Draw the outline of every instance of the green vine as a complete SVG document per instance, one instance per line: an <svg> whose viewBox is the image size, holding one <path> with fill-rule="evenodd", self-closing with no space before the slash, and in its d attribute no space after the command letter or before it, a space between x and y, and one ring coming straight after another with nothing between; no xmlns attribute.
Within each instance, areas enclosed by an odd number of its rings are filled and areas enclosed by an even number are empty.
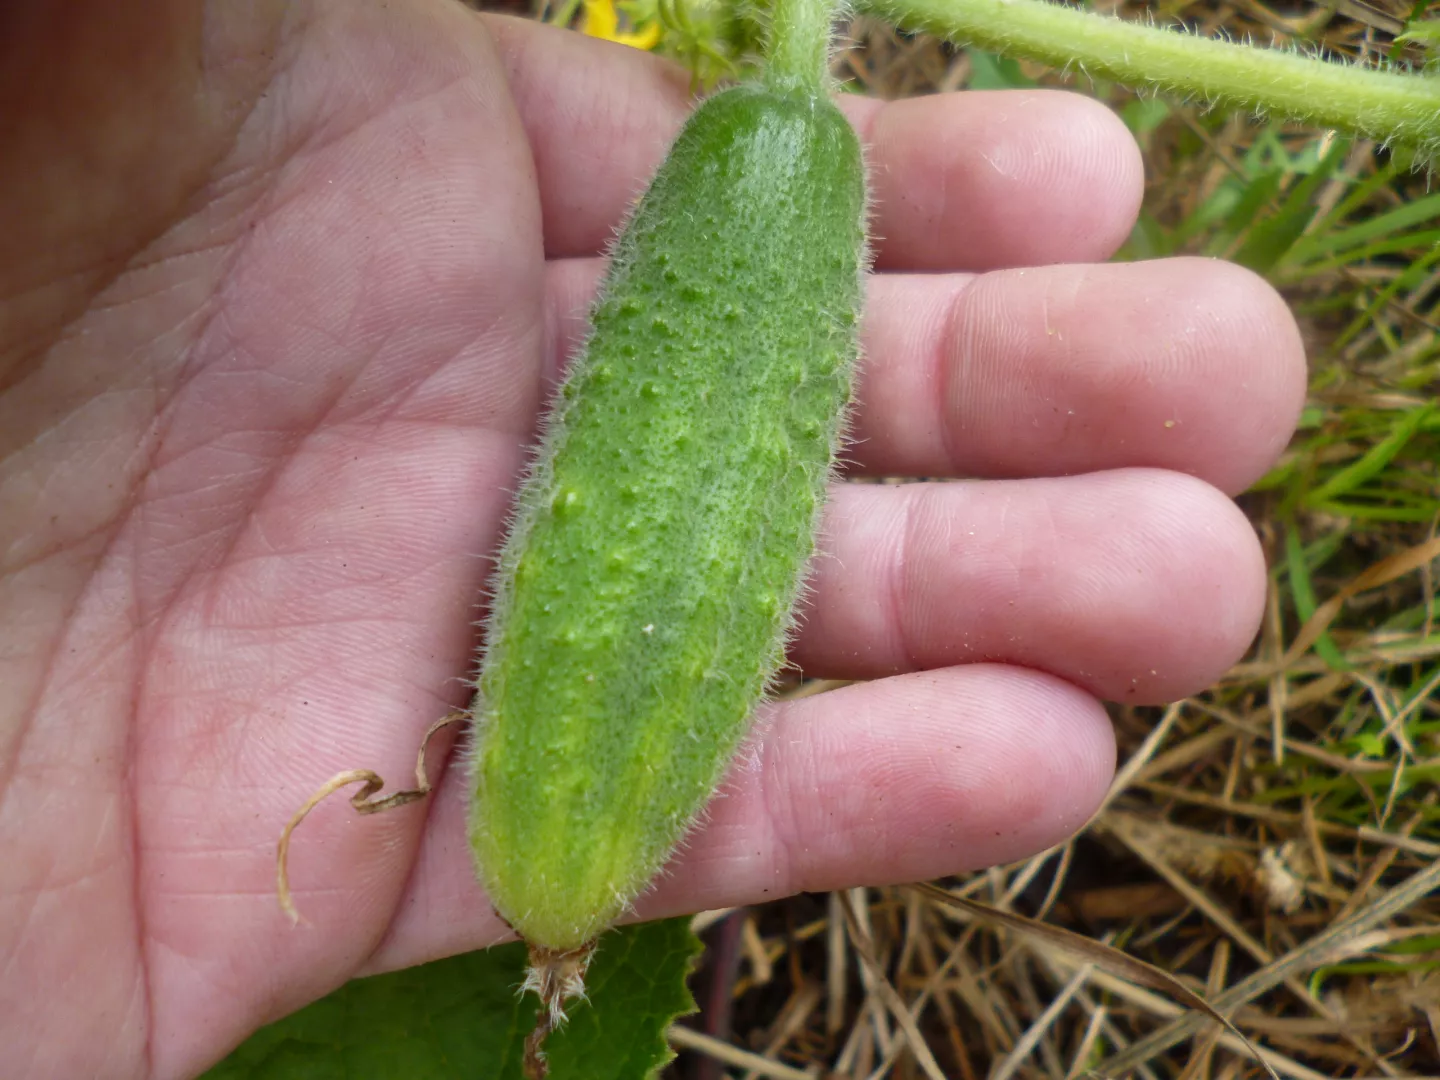
<svg viewBox="0 0 1440 1080"><path fill-rule="evenodd" d="M1385 142L1411 144L1432 159L1440 154L1440 79L1328 60L1288 50L1264 48L1216 40L1096 14L1042 0L860 0L863 8L900 26L1008 55L1025 57L1136 87L1147 87L1225 107L1295 119L1319 126L1345 129Z"/></svg>
<svg viewBox="0 0 1440 1080"><path fill-rule="evenodd" d="M1058 68L1227 108L1302 121L1413 148L1429 161L1440 159L1440 79L1434 54L1440 38L1437 22L1412 21L1396 41L1418 43L1431 54L1421 71L1392 66L1377 68L1288 48L1267 48L1219 40L1099 14L1049 0L856 0L857 8L897 25L1008 56L1032 58ZM827 0L618 0L585 0L586 7L624 9L644 27L657 19L667 32L659 47L691 65L703 82L749 69L759 27L768 26L766 53L770 80L815 87L827 53L829 25L835 7Z"/></svg>

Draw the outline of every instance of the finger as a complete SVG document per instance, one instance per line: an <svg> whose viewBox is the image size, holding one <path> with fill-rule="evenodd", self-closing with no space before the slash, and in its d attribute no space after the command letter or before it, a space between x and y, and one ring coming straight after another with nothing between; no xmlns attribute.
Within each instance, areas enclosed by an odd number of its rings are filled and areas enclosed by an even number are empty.
<svg viewBox="0 0 1440 1080"><path fill-rule="evenodd" d="M1143 176L1138 150L1122 123L1101 105L1078 95L1048 91L952 94L890 103L846 95L839 100L867 146L879 266L915 269L974 269L1107 258L1127 236L1139 206ZM666 151L692 105L687 74L657 57L527 21L495 17L487 22L505 57L508 78L535 157L544 212L547 253L553 256L591 255L601 251Z"/></svg>
<svg viewBox="0 0 1440 1080"><path fill-rule="evenodd" d="M1258 627L1265 593L1265 568L1258 542L1245 516L1217 490L1181 474L1151 470L1123 470L1080 477L962 484L839 485L826 511L822 545L793 658L810 675L858 679L979 661L1001 661L1049 671L1107 699L1140 704L1173 700L1208 686L1244 653Z"/></svg>
<svg viewBox="0 0 1440 1080"><path fill-rule="evenodd" d="M1018 859L1056 843L1083 825L1108 789L1115 757L1112 729L1097 701L1053 676L995 665L980 665L895 678L765 708L755 733L699 827L651 894L641 899L638 914L645 918L774 899L797 892L921 880ZM464 782L453 769L435 806L416 869L388 937L366 967L367 972L395 968L490 943L501 933L466 859Z"/></svg>
<svg viewBox="0 0 1440 1080"><path fill-rule="evenodd" d="M1143 191L1143 168L1138 148L1120 119L1095 100L1067 92L1028 90L937 95L886 102L857 97L843 102L866 142L880 269L929 270L971 270L1106 260L1120 247L1133 228Z"/></svg>
<svg viewBox="0 0 1440 1080"><path fill-rule="evenodd" d="M1017 477L1066 474L1143 465L1186 472L1235 494L1263 475L1285 447L1304 403L1307 365L1299 332L1285 302L1263 279L1229 262L1184 258L1136 264L1078 265L994 272L977 278L880 276L872 279L865 323L865 353L851 456L866 471L889 475Z"/></svg>
<svg viewBox="0 0 1440 1080"><path fill-rule="evenodd" d="M1243 268L1210 259L1174 259L1142 264L1064 266L980 275L872 275L869 285L853 438L844 455L857 472L894 476L987 477L1052 476L1137 466L1171 469L1191 474L1231 494L1245 489L1269 468L1287 443L1305 399L1306 367L1302 341L1286 304L1268 284ZM583 339L588 307L602 267L599 259L572 259L547 264L548 364L552 380Z"/></svg>

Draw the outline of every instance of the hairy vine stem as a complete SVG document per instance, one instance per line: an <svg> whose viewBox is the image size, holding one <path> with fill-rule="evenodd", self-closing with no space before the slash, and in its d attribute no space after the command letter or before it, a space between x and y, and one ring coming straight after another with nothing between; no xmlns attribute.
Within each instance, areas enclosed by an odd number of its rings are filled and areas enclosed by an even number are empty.
<svg viewBox="0 0 1440 1080"><path fill-rule="evenodd" d="M835 0L775 0L770 16L770 24L766 50L765 80L776 89L799 89L821 91L827 88L830 82L828 67L833 23L837 9Z"/></svg>
<svg viewBox="0 0 1440 1080"><path fill-rule="evenodd" d="M1279 48L1260 48L1132 22L1042 0L861 0L860 7L899 25L1007 55L1022 56L1136 87L1148 87L1215 105L1299 120L1318 126L1345 129L1380 141L1415 146L1431 159L1440 155L1440 78L1391 70L1376 70Z"/></svg>

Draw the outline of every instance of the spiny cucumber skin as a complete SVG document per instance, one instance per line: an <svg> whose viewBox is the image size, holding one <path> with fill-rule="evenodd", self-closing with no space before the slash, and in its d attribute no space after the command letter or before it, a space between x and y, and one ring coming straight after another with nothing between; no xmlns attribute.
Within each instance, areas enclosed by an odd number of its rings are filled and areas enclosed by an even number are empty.
<svg viewBox="0 0 1440 1080"><path fill-rule="evenodd" d="M481 880L498 912L531 944L562 951L588 942L614 922L660 870L716 787L782 654L852 387L864 260L864 175L858 140L833 103L810 94L741 86L711 97L692 115L619 241L594 311L592 336L564 384L502 551L476 702L470 837Z"/></svg>

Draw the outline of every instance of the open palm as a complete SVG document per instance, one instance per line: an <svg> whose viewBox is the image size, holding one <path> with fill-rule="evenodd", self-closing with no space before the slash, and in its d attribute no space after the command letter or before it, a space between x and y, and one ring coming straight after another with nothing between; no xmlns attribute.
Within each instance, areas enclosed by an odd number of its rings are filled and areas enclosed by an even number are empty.
<svg viewBox="0 0 1440 1080"><path fill-rule="evenodd" d="M16 5L0 20L0 531L0 1046L12 1077L180 1077L198 1072L255 1027L354 976L486 944L504 933L474 882L464 839L462 770L450 769L431 802L373 819L324 805L296 837L291 872L307 925L292 929L273 897L273 843L295 805L335 770L366 765L403 784L422 730L466 698L480 597L541 404L581 330L605 243L689 108L685 76L652 57L441 2L194 5ZM1114 748L1100 699L1160 701L1200 688L1245 648L1258 618L1264 581L1255 537L1226 497L1264 470L1288 437L1304 389L1295 328L1273 292L1234 267L1191 259L1136 266L1060 265L1105 259L1131 227L1142 180L1135 148L1109 113L1075 96L1022 93L846 104L870 149L880 270L871 283L855 472L987 478L984 482L837 488L797 662L813 674L871 682L765 711L760 731L703 828L641 912L663 914L849 884L922 878L1026 855L1080 826L1109 782Z"/></svg>

